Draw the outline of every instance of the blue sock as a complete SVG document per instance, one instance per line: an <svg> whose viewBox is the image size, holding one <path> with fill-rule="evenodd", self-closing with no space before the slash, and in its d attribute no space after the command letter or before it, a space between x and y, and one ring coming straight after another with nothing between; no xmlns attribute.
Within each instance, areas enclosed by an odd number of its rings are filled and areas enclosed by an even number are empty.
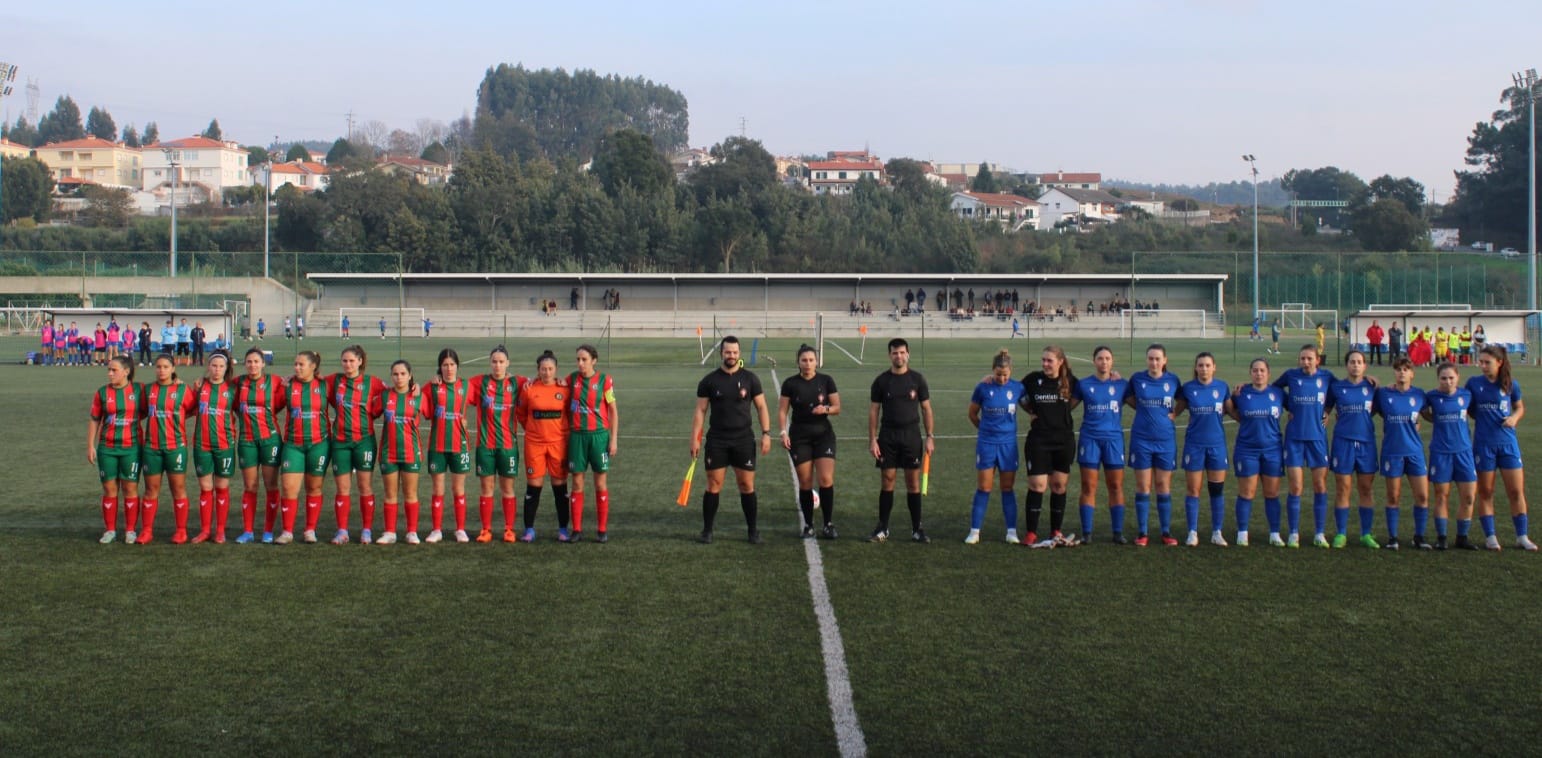
<svg viewBox="0 0 1542 758"><path fill-rule="evenodd" d="M1400 515L1400 508L1396 506L1388 506L1385 510L1385 514L1389 536L1394 539L1398 536Z"/></svg>
<svg viewBox="0 0 1542 758"><path fill-rule="evenodd" d="M1149 530L1149 514L1151 502L1151 497L1150 493L1136 493L1135 498L1135 505L1137 520L1138 531L1139 535L1143 536L1147 534Z"/></svg>
<svg viewBox="0 0 1542 758"><path fill-rule="evenodd" d="M987 511L988 505L989 493L983 490L977 489L973 497L970 523L971 529L977 530L981 528Z"/></svg>
<svg viewBox="0 0 1542 758"><path fill-rule="evenodd" d="M1122 504L1113 504L1109 507L1111 519L1111 530L1114 535L1122 535L1124 526L1125 506Z"/></svg>
<svg viewBox="0 0 1542 758"><path fill-rule="evenodd" d="M1002 504L1006 528L1010 530L1016 530L1018 523L1018 501L1014 490L1003 490L1001 494Z"/></svg>
<svg viewBox="0 0 1542 758"><path fill-rule="evenodd" d="M1415 506L1413 510L1414 522L1414 533L1416 537L1422 537L1425 535L1429 512L1428 507Z"/></svg>
<svg viewBox="0 0 1542 758"><path fill-rule="evenodd" d="M1081 525L1081 531L1084 536L1090 537L1093 529L1094 509L1094 505L1081 504L1079 508L1079 513Z"/></svg>
<svg viewBox="0 0 1542 758"><path fill-rule="evenodd" d="M1192 531L1198 531L1198 523L1200 503L1199 497L1187 496L1184 501L1186 524L1188 529Z"/></svg>
<svg viewBox="0 0 1542 758"><path fill-rule="evenodd" d="M1321 493L1314 493L1312 507L1314 518L1314 524L1317 534L1322 534L1326 531L1327 525L1328 497L1326 492Z"/></svg>
<svg viewBox="0 0 1542 758"><path fill-rule="evenodd" d="M1512 516L1512 519L1517 537L1528 536L1528 514L1520 514Z"/></svg>
<svg viewBox="0 0 1542 758"><path fill-rule="evenodd" d="M1373 507L1359 507L1360 532L1362 536L1372 534L1374 525L1374 514L1375 512Z"/></svg>
<svg viewBox="0 0 1542 758"><path fill-rule="evenodd" d="M1250 520L1253 502L1251 498L1247 498L1237 497L1235 503L1235 513L1238 531L1247 531Z"/></svg>
<svg viewBox="0 0 1542 758"><path fill-rule="evenodd" d="M1471 524L1471 519L1459 519L1457 522L1457 537L1465 537L1469 536Z"/></svg>
<svg viewBox="0 0 1542 758"><path fill-rule="evenodd" d="M1289 528L1289 532L1293 534L1299 533L1301 517L1301 499L1299 495L1288 495L1286 502L1286 516Z"/></svg>
<svg viewBox="0 0 1542 758"><path fill-rule="evenodd" d="M1160 527L1163 534L1170 534L1171 530L1172 514L1172 497L1170 493L1168 494L1157 494L1157 507Z"/></svg>
<svg viewBox="0 0 1542 758"><path fill-rule="evenodd" d="M1279 498L1265 498L1265 510L1270 532L1277 533L1281 531L1281 507Z"/></svg>
<svg viewBox="0 0 1542 758"><path fill-rule="evenodd" d="M1349 510L1346 506L1345 508L1335 508L1334 512L1336 535L1346 535L1347 531L1349 516Z"/></svg>
<svg viewBox="0 0 1542 758"><path fill-rule="evenodd" d="M1480 516L1480 524L1483 532L1486 538L1495 536L1495 532L1494 515Z"/></svg>
<svg viewBox="0 0 1542 758"><path fill-rule="evenodd" d="M1448 518L1442 517L1437 517L1434 519L1438 539L1443 539L1447 537L1448 531Z"/></svg>

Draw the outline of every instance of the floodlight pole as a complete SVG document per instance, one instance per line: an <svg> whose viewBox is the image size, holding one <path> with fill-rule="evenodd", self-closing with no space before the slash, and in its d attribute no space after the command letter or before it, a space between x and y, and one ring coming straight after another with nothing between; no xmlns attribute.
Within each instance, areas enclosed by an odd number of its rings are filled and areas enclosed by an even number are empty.
<svg viewBox="0 0 1542 758"><path fill-rule="evenodd" d="M1538 78L1537 71L1533 68L1521 73L1512 74L1512 79L1517 90L1524 88L1524 96L1528 104L1529 113L1528 166L1528 310L1536 311L1537 307L1537 257L1536 210L1537 206L1536 185L1536 125L1535 118Z"/></svg>
<svg viewBox="0 0 1542 758"><path fill-rule="evenodd" d="M172 148L162 148L162 151L167 158L172 178L172 189L170 198L171 206L170 243L170 257L169 274L171 278L175 278L177 274L177 209L176 200L178 185L178 164L174 156L175 152Z"/></svg>
<svg viewBox="0 0 1542 758"><path fill-rule="evenodd" d="M17 69L15 65L0 61L0 102L3 102L4 97L9 95L12 90L10 82L14 80ZM0 226L3 226L3 214L0 214ZM3 157L0 157L0 166L3 166ZM4 186L1 182L0 186Z"/></svg>
<svg viewBox="0 0 1542 758"><path fill-rule="evenodd" d="M264 221L264 278L268 278L270 274L270 238L271 228L270 211L272 190L271 173L274 161L270 151L265 172ZM277 149L278 138L275 134L274 148Z"/></svg>
<svg viewBox="0 0 1542 758"><path fill-rule="evenodd" d="M1260 284L1259 265L1259 210L1258 171L1256 167L1256 157L1252 154L1246 154L1241 157L1250 164L1254 192L1253 213L1253 284L1254 318L1259 318L1261 313L1259 288Z"/></svg>

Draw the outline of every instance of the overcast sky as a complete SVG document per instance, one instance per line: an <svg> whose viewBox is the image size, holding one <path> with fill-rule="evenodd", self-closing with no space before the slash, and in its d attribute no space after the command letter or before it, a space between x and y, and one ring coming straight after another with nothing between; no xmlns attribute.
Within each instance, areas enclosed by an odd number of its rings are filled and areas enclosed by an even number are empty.
<svg viewBox="0 0 1542 758"><path fill-rule="evenodd" d="M692 145L707 146L744 128L777 155L868 147L885 159L904 156L947 162L994 162L1027 171L1098 171L1108 178L1181 184L1246 179L1241 153L1255 153L1264 178L1292 169L1337 165L1369 179L1384 173L1413 177L1448 201L1472 126L1495 110L1513 71L1542 65L1542 2L1218 2L908 2L638 2L534 3L408 2L122 3L77 2L10 4L0 15L0 59L21 67L14 92L2 105L8 122L26 111L28 78L41 87L40 114L69 93L83 109L105 106L120 126L157 120L164 138L193 134L217 116L227 137L247 143L336 138L346 131L346 114L410 130L418 118L449 120L475 109L476 88L488 67L503 62L645 77L682 91L690 103Z"/></svg>

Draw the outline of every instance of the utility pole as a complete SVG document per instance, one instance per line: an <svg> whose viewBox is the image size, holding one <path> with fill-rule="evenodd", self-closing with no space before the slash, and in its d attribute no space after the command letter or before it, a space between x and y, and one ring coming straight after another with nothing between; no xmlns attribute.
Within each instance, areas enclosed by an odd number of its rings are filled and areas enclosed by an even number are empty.
<svg viewBox="0 0 1542 758"><path fill-rule="evenodd" d="M1259 275L1259 210L1258 171L1256 167L1256 157L1252 154L1246 154L1241 157L1250 164L1254 191L1253 214L1253 283L1254 317L1257 318L1261 312L1260 308Z"/></svg>
<svg viewBox="0 0 1542 758"><path fill-rule="evenodd" d="M1528 295L1527 308L1534 311L1537 309L1537 257L1536 210L1537 206L1536 185L1536 138L1535 117L1537 94L1538 75L1536 69L1532 68L1522 73L1513 74L1512 79L1517 90L1516 97L1525 97L1529 110L1528 155Z"/></svg>

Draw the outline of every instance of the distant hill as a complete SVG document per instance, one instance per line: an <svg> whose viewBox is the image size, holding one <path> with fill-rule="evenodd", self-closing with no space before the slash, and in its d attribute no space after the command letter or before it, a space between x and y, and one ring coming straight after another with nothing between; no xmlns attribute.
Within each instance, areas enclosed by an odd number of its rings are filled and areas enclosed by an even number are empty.
<svg viewBox="0 0 1542 758"><path fill-rule="evenodd" d="M1180 196L1189 197L1206 204L1227 205L1250 205L1253 201L1253 184L1249 181L1236 181L1224 183L1211 182L1205 185L1156 184L1110 179L1103 182L1104 189L1117 188L1127 195L1155 192L1162 196ZM1283 207L1289 202L1289 194L1280 188L1278 178L1259 182L1258 189L1260 206Z"/></svg>

